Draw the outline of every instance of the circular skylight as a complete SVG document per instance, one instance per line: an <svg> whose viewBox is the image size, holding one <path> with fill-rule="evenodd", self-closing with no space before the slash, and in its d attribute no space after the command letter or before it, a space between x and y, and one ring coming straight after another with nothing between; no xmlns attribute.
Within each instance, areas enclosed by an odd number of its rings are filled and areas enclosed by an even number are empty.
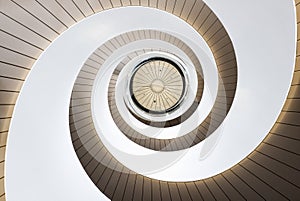
<svg viewBox="0 0 300 201"><path fill-rule="evenodd" d="M152 113L164 113L169 112L173 110L179 105L182 100L185 89L185 81L183 73L177 64L169 60L161 58L152 58L152 59L145 61L138 65L133 74L130 81L130 90L133 101L138 107L147 112Z"/></svg>

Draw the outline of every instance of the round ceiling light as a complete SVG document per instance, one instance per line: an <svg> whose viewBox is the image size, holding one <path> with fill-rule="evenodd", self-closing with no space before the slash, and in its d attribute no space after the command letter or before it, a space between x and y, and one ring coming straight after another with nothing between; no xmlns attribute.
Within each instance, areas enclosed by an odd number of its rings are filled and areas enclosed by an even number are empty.
<svg viewBox="0 0 300 201"><path fill-rule="evenodd" d="M140 108L146 112L154 114L164 114L168 112L172 112L174 110L179 106L183 99L186 89L186 84L183 71L181 69L176 63L170 60L163 58L152 58L148 60L141 63L135 68L132 76L130 82L130 93L134 103Z"/></svg>

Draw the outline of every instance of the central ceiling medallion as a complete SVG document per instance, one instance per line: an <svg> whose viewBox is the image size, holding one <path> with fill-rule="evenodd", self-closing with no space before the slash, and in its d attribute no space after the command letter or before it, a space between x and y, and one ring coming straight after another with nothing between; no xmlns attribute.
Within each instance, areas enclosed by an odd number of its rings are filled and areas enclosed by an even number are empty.
<svg viewBox="0 0 300 201"><path fill-rule="evenodd" d="M125 66L123 71L125 80L123 99L127 108L133 116L138 116L139 118L153 122L160 122L176 118L181 115L184 111L181 106L186 105L187 96L192 94L188 94L189 80L189 72L187 72L188 66L178 56L162 51L152 51L150 52L144 53L132 60Z"/></svg>
<svg viewBox="0 0 300 201"><path fill-rule="evenodd" d="M178 107L182 101L185 93L186 87L185 79L184 74L181 68L174 62L170 60L163 58L151 58L141 63L135 68L132 76L130 82L130 93L133 101L138 107L146 112L154 114L162 114L170 112Z"/></svg>

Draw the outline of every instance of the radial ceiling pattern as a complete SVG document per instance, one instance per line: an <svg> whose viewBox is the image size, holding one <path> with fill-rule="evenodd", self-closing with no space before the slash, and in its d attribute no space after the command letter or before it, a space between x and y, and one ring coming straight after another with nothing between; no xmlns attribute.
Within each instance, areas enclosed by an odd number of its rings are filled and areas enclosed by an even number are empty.
<svg viewBox="0 0 300 201"><path fill-rule="evenodd" d="M158 113L165 112L171 110L179 104L184 94L185 83L181 73L178 68L169 62L159 59L150 61L149 61L138 66L131 80L131 88L132 94L137 103L145 110L149 112Z"/></svg>
<svg viewBox="0 0 300 201"><path fill-rule="evenodd" d="M299 118L300 106L299 102L300 92L299 61L297 59L290 90L287 99L278 119L262 143L249 155L245 159L226 171L209 178L190 182L169 182L149 178L128 169L113 156L101 141L94 127L90 124L93 120L87 111L91 109L90 94L83 89L78 92L87 95L87 99L72 100L70 111L70 129L75 151L83 167L95 185L109 198L113 200L297 200L300 196L300 162L299 137L300 129ZM44 0L30 1L15 0L17 1L0 1L0 33L2 38L0 48L1 55L0 64L0 102L1 112L0 123L1 145L0 149L1 157L0 201L5 200L4 175L6 140L13 111L19 93L24 82L34 63L51 43L56 38L64 31L77 22L86 17L110 8L133 5L158 8L180 17L185 20L201 33L214 54L217 65L227 65L233 68L225 68L220 73L230 81L237 80L235 66L235 56L225 30L209 8L201 1L119 1L96 1L92 0L84 1L48 1ZM166 86L163 81L159 82L152 76L149 88L156 93L162 92ZM231 103L234 97L235 87L227 84L224 90L227 103ZM77 85L77 90L93 84L92 80L82 79L81 86ZM157 106L143 105L149 110L157 111ZM94 64L98 67L94 62L90 69L96 74L97 70L92 68ZM300 2L296 0L296 7L300 9ZM181 98L177 98L171 106L175 104ZM183 82L179 80L179 85L183 87ZM231 106L226 107L226 114ZM170 68L176 73L175 68ZM162 109L169 109L169 106ZM297 58L299 54L297 49ZM200 10L199 14L195 15Z"/></svg>

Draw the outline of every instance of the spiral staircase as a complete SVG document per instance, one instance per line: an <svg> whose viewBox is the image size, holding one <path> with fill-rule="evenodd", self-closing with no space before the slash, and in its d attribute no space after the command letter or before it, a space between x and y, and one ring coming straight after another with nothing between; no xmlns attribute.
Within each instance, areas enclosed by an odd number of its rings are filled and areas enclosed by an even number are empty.
<svg viewBox="0 0 300 201"><path fill-rule="evenodd" d="M298 200L300 196L300 93L299 28L300 1L275 2L271 1L261 3L257 1L240 3L235 0L220 2L195 0L72 0L0 0L0 158L0 201L37 200L153 200ZM274 19L277 27L255 30L257 21L250 19L239 10L246 12L248 4L264 17L269 20ZM266 52L259 52L251 38L260 34L279 46ZM249 35L238 34L242 24L252 25ZM278 7L286 4L282 11L284 17L275 17L269 13L267 3L274 14L279 12ZM259 58L254 58L244 52L252 52L264 59L265 63ZM277 29L283 35L269 33ZM283 47L284 35L289 46ZM247 88L252 82L257 85ZM251 68L256 74L252 78ZM287 50L292 53L283 56ZM284 20L295 18L293 22ZM246 49L243 41L248 41Z"/></svg>

